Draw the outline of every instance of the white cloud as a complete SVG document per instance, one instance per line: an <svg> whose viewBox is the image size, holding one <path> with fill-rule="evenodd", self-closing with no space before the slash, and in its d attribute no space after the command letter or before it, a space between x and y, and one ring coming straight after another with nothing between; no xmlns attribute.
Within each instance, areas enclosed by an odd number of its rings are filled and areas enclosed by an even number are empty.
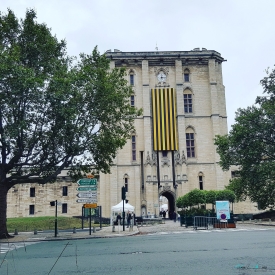
<svg viewBox="0 0 275 275"><path fill-rule="evenodd" d="M275 53L274 49L275 41L274 31L275 19L274 15L275 5L275 0L232 0L228 1L214 0L209 1L201 0L186 1L182 0L173 0L169 1L159 0L140 0L133 2L122 0L113 1L107 0L24 0L1 0L1 12L5 12L9 6L18 17L23 17L27 8L34 8L37 12L38 22L45 22L60 39L66 38L69 55L77 55L81 52L90 53L97 44L100 51L104 52L109 49L119 49L123 51L154 51L157 43L159 50L190 50L196 47L202 47L220 52L227 61L223 63L223 73L227 102L228 125L234 123L235 112L239 106L243 108L254 103L256 96L262 92L259 82L265 75L265 68L275 66Z"/></svg>

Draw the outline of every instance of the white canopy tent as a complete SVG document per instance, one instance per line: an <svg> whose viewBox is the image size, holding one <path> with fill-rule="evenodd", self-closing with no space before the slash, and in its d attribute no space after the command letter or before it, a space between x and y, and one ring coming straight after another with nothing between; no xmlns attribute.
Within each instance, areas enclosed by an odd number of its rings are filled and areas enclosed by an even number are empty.
<svg viewBox="0 0 275 275"><path fill-rule="evenodd" d="M116 205L111 207L111 225L114 218L115 220L117 215L119 213L120 213L122 217L123 207L123 199L121 202ZM129 212L127 211L134 212L135 208L135 207L128 203L127 204L124 200L124 211L125 213Z"/></svg>
<svg viewBox="0 0 275 275"><path fill-rule="evenodd" d="M160 211L164 211L162 210L167 211L168 209L168 205L166 204L162 204L160 207Z"/></svg>

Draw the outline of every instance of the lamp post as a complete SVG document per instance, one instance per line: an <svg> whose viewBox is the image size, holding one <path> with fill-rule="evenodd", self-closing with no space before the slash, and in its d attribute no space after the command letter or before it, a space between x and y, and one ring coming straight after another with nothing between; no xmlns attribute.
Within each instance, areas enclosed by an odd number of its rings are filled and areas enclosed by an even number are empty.
<svg viewBox="0 0 275 275"><path fill-rule="evenodd" d="M55 237L57 237L57 199L55 202Z"/></svg>
<svg viewBox="0 0 275 275"><path fill-rule="evenodd" d="M55 237L57 237L57 200L53 201L51 201L50 204L51 206L55 206Z"/></svg>
<svg viewBox="0 0 275 275"><path fill-rule="evenodd" d="M122 189L122 193L123 207L122 217L123 219L123 231L125 231L125 215L124 206L124 202L126 198L126 193L125 186L123 186Z"/></svg>

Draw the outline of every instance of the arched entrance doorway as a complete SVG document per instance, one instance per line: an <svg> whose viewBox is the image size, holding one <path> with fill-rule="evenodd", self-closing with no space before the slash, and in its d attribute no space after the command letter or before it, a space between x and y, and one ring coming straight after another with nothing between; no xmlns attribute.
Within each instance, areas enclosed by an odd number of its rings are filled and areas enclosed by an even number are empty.
<svg viewBox="0 0 275 275"><path fill-rule="evenodd" d="M175 194L171 191L164 191L159 194L160 198L162 196L166 198L167 200L167 207L168 205L167 213L166 217L170 219L173 219L173 214L175 210Z"/></svg>

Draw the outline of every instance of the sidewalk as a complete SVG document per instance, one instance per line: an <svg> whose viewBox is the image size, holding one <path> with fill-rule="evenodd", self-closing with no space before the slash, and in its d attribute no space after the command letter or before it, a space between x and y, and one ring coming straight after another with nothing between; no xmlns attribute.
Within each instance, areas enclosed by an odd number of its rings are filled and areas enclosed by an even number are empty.
<svg viewBox="0 0 275 275"><path fill-rule="evenodd" d="M5 239L0 240L0 243L7 242L13 243L16 242L29 242L44 241L67 240L78 239L101 238L109 238L116 237L131 236L139 234L150 234L160 232L165 232L169 234L169 232L193 231L193 226L186 228L184 225L180 227L180 223L169 220L165 220L165 222L161 224L157 224L140 226L133 226L133 229L125 227L125 231L124 232L122 226L113 228L113 226L102 227L102 229L96 228L95 234L91 229L91 236L89 229L77 229L75 234L73 230L59 231L57 237L54 236L54 231L38 231L36 235L34 232L20 232L12 238L4 240ZM246 221L244 222L238 221L236 225L236 229L261 229L269 227L275 230L275 222L264 222Z"/></svg>

